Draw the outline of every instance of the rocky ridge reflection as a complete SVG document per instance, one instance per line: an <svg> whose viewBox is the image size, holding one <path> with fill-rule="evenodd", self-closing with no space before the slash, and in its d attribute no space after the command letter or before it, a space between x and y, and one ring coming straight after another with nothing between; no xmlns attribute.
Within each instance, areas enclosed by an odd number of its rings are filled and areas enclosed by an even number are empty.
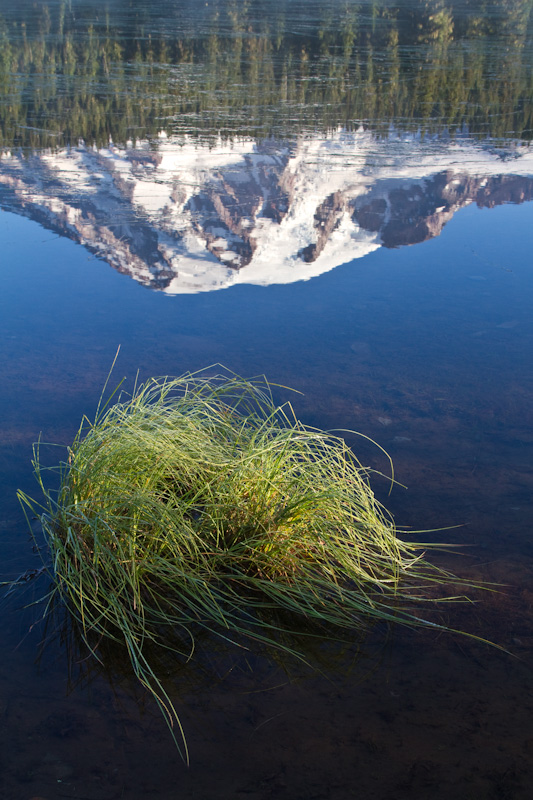
<svg viewBox="0 0 533 800"><path fill-rule="evenodd" d="M5 152L0 159L0 206L38 221L48 228L79 243L118 270L146 286L172 294L208 291L243 283L265 285L308 279L379 248L414 244L436 236L457 210L472 202L489 207L505 202L521 202L533 198L533 151L518 143L496 148L489 143L467 139L427 138L393 133L381 139L362 129L355 132L340 130L328 136L303 136L289 141L245 140L204 145L186 137L171 139L162 134L158 140L130 146L86 147L37 152L30 156Z"/></svg>

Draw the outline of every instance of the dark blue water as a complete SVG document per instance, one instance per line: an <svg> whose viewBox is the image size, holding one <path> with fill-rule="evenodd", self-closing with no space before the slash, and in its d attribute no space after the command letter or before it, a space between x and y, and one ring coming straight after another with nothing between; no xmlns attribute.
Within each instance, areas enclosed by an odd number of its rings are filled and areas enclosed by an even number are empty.
<svg viewBox="0 0 533 800"><path fill-rule="evenodd" d="M163 721L122 664L110 655L103 669L85 660L54 617L46 629L38 621L43 605L21 608L47 590L39 577L3 600L1 626L3 660L0 666L0 794L5 800L147 798L392 798L530 798L532 747L533 549L531 543L533 439L533 211L528 146L509 143L524 140L526 121L489 141L470 132L455 140L442 128L429 150L419 151L410 120L400 147L396 130L379 139L387 114L374 110L374 140L325 158L319 142L334 141L335 132L297 130L276 117L286 136L267 145L277 158L252 185L248 168L255 140L247 129L242 159L194 173L195 205L179 205L193 184L182 163L168 178L157 159L169 139L150 138L152 121L144 119L140 145L116 140L115 156L131 171L117 174L95 129L98 167L69 176L73 158L89 161L85 146L21 142L20 130L1 163L0 264L0 560L4 581L39 565L15 491L39 495L31 467L32 445L41 435L46 463L60 461L84 414L92 415L118 347L120 351L112 380L180 373L218 362L245 376L262 374L303 394L280 392L306 424L360 431L391 453L398 482L389 497L389 483L376 476L374 488L402 528L439 529L421 538L454 543L454 553L432 556L459 575L502 584L496 593L473 592L477 604L450 605L443 613L450 626L496 642L509 653L463 637L396 631L386 647L383 631L374 631L360 661L354 645L318 672L248 653L213 651L200 670L167 664L168 685L186 728L192 767L183 767ZM472 6L454 6L456 39L426 63L432 76L458 65L449 52L479 46L459 31ZM183 292L184 258L208 268L215 289ZM386 458L366 440L347 434L363 463L386 472ZM196 116L190 124L202 159L218 157L216 127L199 133ZM266 241L274 265L293 269L286 283L268 282L260 256ZM497 12L522 21L520 58L530 47L526 2ZM228 239L226 252L252 255L238 271L226 273L216 237ZM289 34L319 40L314 17L304 24L290 16ZM498 52L502 29L486 33L478 52ZM330 238L305 261L298 248L318 242L321 220ZM154 209L152 197L173 182L174 199ZM404 15L399 35L404 54L415 45ZM496 117L519 119L510 109L527 90L527 81ZM272 205L258 210L256 196L269 188ZM279 148L303 155L294 170ZM207 64L205 52L197 43L193 62ZM375 63L392 67L376 43ZM371 8L363 8L364 30L370 30ZM399 62L408 86L412 64ZM167 266L154 242L171 251ZM48 105L51 126L58 117L58 106ZM91 3L72 5L89 18ZM405 14L419 11L416 3L399 6ZM132 258L120 275L120 253ZM150 29L155 38L161 21L153 17ZM489 7L476 15L488 26ZM7 23L19 17L10 3ZM33 146L33 168L23 172ZM353 57L345 74L357 74ZM76 134L74 115L64 118ZM422 56L435 39L428 34ZM323 71L310 76L320 86Z"/></svg>

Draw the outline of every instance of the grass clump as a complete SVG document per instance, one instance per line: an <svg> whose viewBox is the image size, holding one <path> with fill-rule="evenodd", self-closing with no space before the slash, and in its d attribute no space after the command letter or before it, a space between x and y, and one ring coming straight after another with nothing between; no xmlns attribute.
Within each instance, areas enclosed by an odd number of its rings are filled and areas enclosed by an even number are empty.
<svg viewBox="0 0 533 800"><path fill-rule="evenodd" d="M399 539L392 521L370 491L368 476L342 438L303 425L294 417L290 405L276 406L266 379L246 380L229 373L212 377L203 372L175 378L151 379L117 402L99 409L93 422L84 419L60 471L59 491L47 490L37 448L33 465L47 501L42 507L23 494L21 500L40 515L51 555L54 594L65 601L90 647L99 636L125 644L137 677L155 697L171 728L180 721L147 655L152 645L161 645L191 658L198 632L206 629L235 642L244 635L284 648L279 632L279 614L323 626L326 636L335 630L361 628L376 620L421 624L416 608L428 581L443 583L450 578L423 559L420 546Z"/></svg>

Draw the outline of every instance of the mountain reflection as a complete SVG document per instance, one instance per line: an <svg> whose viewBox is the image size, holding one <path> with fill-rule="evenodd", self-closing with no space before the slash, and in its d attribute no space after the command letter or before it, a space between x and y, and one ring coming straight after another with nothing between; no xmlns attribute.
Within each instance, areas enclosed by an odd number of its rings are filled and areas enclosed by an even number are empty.
<svg viewBox="0 0 533 800"><path fill-rule="evenodd" d="M412 244L437 235L455 211L469 202L488 205L531 198L531 156L526 146L533 130L532 77L533 6L531 0L406 0L401 3L343 0L211 0L207 4L186 0L42 0L8 0L0 10L0 204L70 238L146 286L171 293L204 291L241 283L271 284L306 279L379 248Z"/></svg>
<svg viewBox="0 0 533 800"><path fill-rule="evenodd" d="M354 132L340 130L328 136L302 136L283 141L272 139L202 144L190 138L169 138L162 133L157 142L140 142L135 146L79 147L37 152L30 156L5 152L0 159L0 206L40 222L44 226L79 243L118 270L146 286L170 293L209 291L241 283L265 285L307 279L380 248L414 244L436 236L456 211L472 202L484 207L533 198L533 154L528 146L516 144L495 149L494 144L467 139L426 138L395 133L379 138L361 128Z"/></svg>

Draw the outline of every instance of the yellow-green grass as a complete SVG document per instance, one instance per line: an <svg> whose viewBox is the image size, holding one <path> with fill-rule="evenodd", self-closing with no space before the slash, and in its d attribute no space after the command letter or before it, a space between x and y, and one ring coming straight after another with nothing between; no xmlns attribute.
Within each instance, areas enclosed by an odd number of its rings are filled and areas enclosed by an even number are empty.
<svg viewBox="0 0 533 800"><path fill-rule="evenodd" d="M451 577L425 561L420 545L404 541L369 487L368 474L342 438L304 425L295 418L290 405L276 406L266 379L246 380L228 373L211 377L202 372L175 378L151 379L115 404L98 410L94 423L84 419L60 471L60 489L49 490L36 446L34 465L46 501L40 505L21 492L22 503L40 515L50 551L54 593L66 603L89 646L100 636L125 644L136 675L156 699L171 728L178 727L177 743L187 759L186 743L176 710L146 655L151 644L162 645L190 658L194 656L195 633L203 629L242 644L243 636L282 648L286 646L275 622L277 611L294 618L294 625L311 622L325 636L361 629L376 621L423 625L418 609L428 583L445 584Z"/></svg>

